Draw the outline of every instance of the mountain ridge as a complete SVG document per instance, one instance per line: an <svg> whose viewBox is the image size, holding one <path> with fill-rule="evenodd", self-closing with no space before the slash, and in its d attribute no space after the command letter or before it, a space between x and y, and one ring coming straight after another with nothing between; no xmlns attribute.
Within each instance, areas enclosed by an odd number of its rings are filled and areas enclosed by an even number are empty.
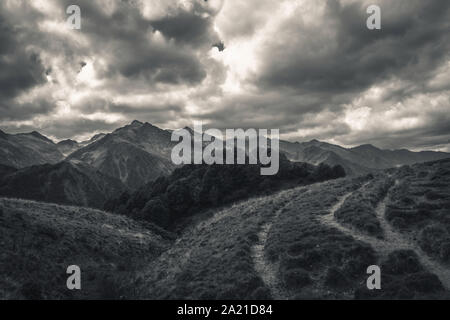
<svg viewBox="0 0 450 320"><path fill-rule="evenodd" d="M56 203L68 205L74 205L98 208L102 208L105 201L127 190L125 186L118 180L102 173L95 169L83 163L77 163L63 161L57 164L49 164L37 165L17 170L10 167L5 167L1 168L0 185L0 196L17 198Z"/></svg>
<svg viewBox="0 0 450 320"><path fill-rule="evenodd" d="M75 151L67 157L66 161L81 161L94 167L104 173L119 179L128 187L134 189L160 176L169 174L175 167L170 158L171 151L174 144L170 139L171 135L168 131L164 130L152 125L149 122L143 123L136 120L131 123L123 127L119 128L95 141L90 144Z"/></svg>
<svg viewBox="0 0 450 320"><path fill-rule="evenodd" d="M36 131L29 133L10 135L1 131L0 136L0 164L18 168L47 163L55 164L61 161L80 161L120 180L129 188L136 189L144 184L161 176L170 174L176 167L171 161L171 149L178 143L171 141L172 130L165 130L146 122L135 120L130 123L109 133L102 133L94 135L90 140L79 142L68 139L56 143ZM358 175L403 165L450 158L450 153L431 151L412 152L406 149L388 150L379 148L371 144L365 144L348 148L314 139L306 142L292 142L280 139L280 151L285 154L290 161L297 162L305 162L317 165L324 163L332 166L341 165L348 175ZM193 128L185 127L189 132L193 133ZM34 143L42 147L32 149Z"/></svg>
<svg viewBox="0 0 450 320"><path fill-rule="evenodd" d="M450 158L450 153L430 151L413 152L406 149L392 150L384 150L370 144L366 144L351 148L345 148L341 146L319 141L314 139L308 142L292 142L280 140L280 151L285 153L290 161L295 161L308 162L316 165L320 163L325 163L331 165L340 164L346 169L347 173L353 175L364 174L373 170L381 170L404 165Z"/></svg>

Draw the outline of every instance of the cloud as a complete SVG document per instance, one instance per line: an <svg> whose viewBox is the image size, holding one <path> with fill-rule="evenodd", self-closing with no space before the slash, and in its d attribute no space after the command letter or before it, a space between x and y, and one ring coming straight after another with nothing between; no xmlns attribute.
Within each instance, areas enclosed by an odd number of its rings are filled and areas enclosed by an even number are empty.
<svg viewBox="0 0 450 320"><path fill-rule="evenodd" d="M250 47L243 46L241 41L236 41L236 58L243 57L244 67L231 59L229 77L237 92L245 92L235 100L222 103L220 108L201 116L214 122L218 116L220 121L241 123L245 122L255 126L277 125L292 139L304 140L314 138L321 138L332 142L350 145L370 142L382 147L431 147L448 141L449 130L437 123L450 109L448 94L449 79L447 73L450 60L450 38L449 29L450 3L439 1L377 1L382 10L382 30L371 31L366 28L366 8L372 1L282 1L277 8L273 8L265 22L257 21L258 28L242 27L242 34L249 34L246 43L251 43ZM243 103L242 96L248 96L248 92L253 92L253 98ZM431 101L439 101L432 111L427 108ZM361 115L357 114L365 107L371 112ZM400 104L403 111L393 113ZM228 31L229 25L225 23L224 31ZM267 96L278 96L270 101ZM322 119L319 123L310 119ZM232 33L241 33L233 28ZM417 110L428 110L416 114Z"/></svg>
<svg viewBox="0 0 450 320"><path fill-rule="evenodd" d="M18 28L14 28L13 21L3 10L6 3L0 5L0 60L0 100L9 99L32 87L45 81L45 69L40 58L39 53L30 48L22 45L22 41L27 40L27 34L25 34Z"/></svg>
<svg viewBox="0 0 450 320"><path fill-rule="evenodd" d="M0 125L5 131L38 130L55 138L83 137L95 132L113 129L137 118L169 129L191 125L193 120L202 120L206 126L221 128L280 128L283 138L294 140L320 139L349 146L367 143L389 148L409 147L447 150L450 133L447 125L450 106L450 20L450 2L435 0L378 0L382 15L382 30L366 29L366 8L374 2L367 0L247 0L129 0L115 1L66 0L26 1L3 1L0 5L0 68ZM66 7L71 4L80 5L83 25L80 31L65 28Z"/></svg>

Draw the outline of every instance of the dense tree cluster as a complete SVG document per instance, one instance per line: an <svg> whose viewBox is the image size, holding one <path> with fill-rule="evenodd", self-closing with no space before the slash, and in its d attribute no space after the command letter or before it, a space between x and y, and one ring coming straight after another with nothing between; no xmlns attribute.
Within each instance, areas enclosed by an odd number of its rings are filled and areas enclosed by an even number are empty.
<svg viewBox="0 0 450 320"><path fill-rule="evenodd" d="M192 215L205 209L217 207L257 195L269 194L280 189L343 177L345 173L344 169L340 166L331 167L324 164L317 166L304 163L293 163L282 157L280 161L280 169L277 175L271 176L260 176L260 165L186 165L176 170L168 177L161 177L145 185L132 194L124 193L118 198L112 199L105 204L105 210L149 221L166 228L174 225L179 219Z"/></svg>

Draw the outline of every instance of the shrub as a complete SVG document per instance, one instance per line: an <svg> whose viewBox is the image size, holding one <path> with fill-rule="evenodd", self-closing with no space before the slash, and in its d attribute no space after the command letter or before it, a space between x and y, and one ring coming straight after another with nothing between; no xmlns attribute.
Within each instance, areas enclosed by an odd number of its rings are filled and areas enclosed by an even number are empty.
<svg viewBox="0 0 450 320"><path fill-rule="evenodd" d="M265 287L258 287L252 294L251 298L255 300L268 300L272 299L272 297L269 289Z"/></svg>
<svg viewBox="0 0 450 320"><path fill-rule="evenodd" d="M325 280L325 285L326 285L332 288L345 288L349 286L349 281L342 271L335 267L332 267L328 269Z"/></svg>
<svg viewBox="0 0 450 320"><path fill-rule="evenodd" d="M289 270L284 273L284 279L283 279L286 287L288 288L297 289L304 287L312 283L312 280L309 275L307 271L303 270L304 269L296 268L298 269L293 269Z"/></svg>
<svg viewBox="0 0 450 320"><path fill-rule="evenodd" d="M415 252L411 250L397 250L391 253L390 253L388 257L381 267L382 271L392 275L402 275L414 273L424 270Z"/></svg>
<svg viewBox="0 0 450 320"><path fill-rule="evenodd" d="M450 262L450 241L445 241L445 242L441 244L440 249L440 254L439 256L442 261L446 262Z"/></svg>
<svg viewBox="0 0 450 320"><path fill-rule="evenodd" d="M406 285L409 289L418 293L435 293L444 290L442 284L437 276L433 274L426 272L422 272L420 273L412 274L406 277L404 281Z"/></svg>
<svg viewBox="0 0 450 320"><path fill-rule="evenodd" d="M448 233L446 229L442 226L438 224L432 224L425 227L420 234L419 239L419 243L423 250L429 253L435 254L439 254L440 247L442 243L450 238Z"/></svg>
<svg viewBox="0 0 450 320"><path fill-rule="evenodd" d="M170 212L163 201L162 201L160 197L156 197L148 202L142 210L139 215L146 220L151 221L158 225L162 227L167 227L170 222Z"/></svg>
<svg viewBox="0 0 450 320"><path fill-rule="evenodd" d="M34 300L39 300L43 299L43 292L41 285L36 282L26 282L26 283L22 285L21 292L25 299Z"/></svg>
<svg viewBox="0 0 450 320"><path fill-rule="evenodd" d="M103 300L117 300L126 298L126 291L124 285L124 281L115 276L109 275L105 275L98 284L98 288L99 298Z"/></svg>

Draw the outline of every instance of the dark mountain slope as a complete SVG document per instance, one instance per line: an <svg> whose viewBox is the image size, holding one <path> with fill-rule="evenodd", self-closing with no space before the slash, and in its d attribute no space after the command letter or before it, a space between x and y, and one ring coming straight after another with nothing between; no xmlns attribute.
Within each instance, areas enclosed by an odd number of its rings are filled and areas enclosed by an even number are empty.
<svg viewBox="0 0 450 320"><path fill-rule="evenodd" d="M9 166L1 165L0 163L0 179L4 177L5 175L13 173L17 171L18 169Z"/></svg>
<svg viewBox="0 0 450 320"><path fill-rule="evenodd" d="M171 151L174 144L170 140L171 136L170 132L160 129L149 124L135 121L133 123L117 130L88 145L72 153L68 158L69 161L81 161L96 168L104 173L119 179L130 188L136 188L162 175L170 174L174 168L170 158Z"/></svg>
<svg viewBox="0 0 450 320"><path fill-rule="evenodd" d="M12 135L2 132L0 135L0 163L9 166L19 168L47 163L57 163L63 160L64 156L58 149L56 143L36 132Z"/></svg>
<svg viewBox="0 0 450 320"><path fill-rule="evenodd" d="M85 141L79 142L69 139L61 141L57 143L58 150L66 157L77 150L87 146L92 143L104 137L106 135L103 133L102 133L94 135L91 139Z"/></svg>
<svg viewBox="0 0 450 320"><path fill-rule="evenodd" d="M30 167L6 174L0 180L0 195L7 197L18 198L58 203L101 208L107 198L116 196L126 189L124 185L118 180L103 174L97 170L84 164L78 164L62 162L55 165L48 164Z"/></svg>

